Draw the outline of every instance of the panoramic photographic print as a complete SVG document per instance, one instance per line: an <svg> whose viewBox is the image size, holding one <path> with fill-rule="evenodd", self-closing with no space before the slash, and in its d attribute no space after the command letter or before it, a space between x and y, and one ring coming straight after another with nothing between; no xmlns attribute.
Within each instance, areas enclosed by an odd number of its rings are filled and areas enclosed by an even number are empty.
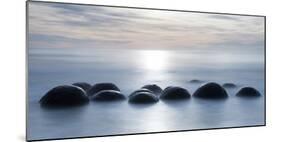
<svg viewBox="0 0 281 142"><path fill-rule="evenodd" d="M27 6L27 53L28 77L27 100L27 140L40 140L136 134L222 128L228 128L250 126L265 126L265 16L259 16L166 10L109 6L75 4L28 1Z"/></svg>

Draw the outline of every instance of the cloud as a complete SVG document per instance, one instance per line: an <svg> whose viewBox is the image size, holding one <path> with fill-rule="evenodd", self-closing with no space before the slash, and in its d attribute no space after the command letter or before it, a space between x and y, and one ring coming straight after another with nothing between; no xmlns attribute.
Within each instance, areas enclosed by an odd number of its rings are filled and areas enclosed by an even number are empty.
<svg viewBox="0 0 281 142"><path fill-rule="evenodd" d="M239 21L237 22L241 21L241 17L240 19L241 16L232 15L228 15L216 14L213 14L206 16L209 17L216 19L224 20L228 20L237 21L235 22Z"/></svg>
<svg viewBox="0 0 281 142"><path fill-rule="evenodd" d="M161 48L165 49L190 48L199 48L207 47L209 48L217 46L226 48L237 46L252 49L263 46L263 26L264 18L258 17L224 15L197 13L150 10L108 7L75 5L50 3L29 2L29 33L31 37L32 48L38 48L43 46L60 47L100 47L123 48Z"/></svg>

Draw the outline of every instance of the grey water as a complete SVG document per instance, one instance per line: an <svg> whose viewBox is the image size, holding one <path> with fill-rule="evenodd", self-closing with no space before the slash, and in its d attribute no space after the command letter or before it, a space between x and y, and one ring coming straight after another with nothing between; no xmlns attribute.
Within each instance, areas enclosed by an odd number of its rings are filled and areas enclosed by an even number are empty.
<svg viewBox="0 0 281 142"><path fill-rule="evenodd" d="M28 69L29 73L28 84L28 108L27 119L28 123L27 130L27 136L29 140L93 136L124 134L171 131L202 129L227 127L264 125L264 81L264 57L262 52L246 54L242 52L195 49L186 50L180 49L137 49L85 48L29 48L28 55ZM93 84L101 82L112 82L116 84L126 96L135 90L146 84L156 84L164 88L168 86L180 86L185 88L192 94L202 83L189 83L193 79L198 79L204 82L231 83L236 83L238 88L226 89L229 95L228 99L219 101L198 99L192 97L188 100L176 101L159 101L158 103L146 105L140 105L130 104L126 101L108 102L91 102L87 105L69 108L49 109L42 108L38 102L45 93L52 88L58 85L71 84L75 82L87 82ZM235 97L235 93L243 86L250 86L254 87L261 92L262 97L248 99Z"/></svg>

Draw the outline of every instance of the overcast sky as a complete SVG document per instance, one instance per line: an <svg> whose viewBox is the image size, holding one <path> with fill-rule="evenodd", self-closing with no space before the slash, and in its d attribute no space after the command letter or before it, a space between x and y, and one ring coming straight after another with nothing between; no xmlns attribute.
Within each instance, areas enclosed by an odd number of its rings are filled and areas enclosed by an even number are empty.
<svg viewBox="0 0 281 142"><path fill-rule="evenodd" d="M264 27L263 17L238 16L215 14L209 14L185 12L177 12L153 10L149 10L122 8L105 7L48 3L29 2L29 28L30 48L50 47L59 48L68 47L72 47L127 48L168 49L187 48L214 47L225 48L230 47L244 49L263 49Z"/></svg>

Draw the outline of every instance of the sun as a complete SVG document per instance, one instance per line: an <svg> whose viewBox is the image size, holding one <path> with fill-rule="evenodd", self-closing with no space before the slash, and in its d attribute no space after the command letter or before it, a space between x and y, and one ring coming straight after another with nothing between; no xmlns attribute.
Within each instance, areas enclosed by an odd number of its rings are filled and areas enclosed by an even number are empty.
<svg viewBox="0 0 281 142"><path fill-rule="evenodd" d="M167 51L159 50L144 50L140 52L141 64L142 67L147 70L152 71L163 71L167 69L168 59L168 55L169 55Z"/></svg>

